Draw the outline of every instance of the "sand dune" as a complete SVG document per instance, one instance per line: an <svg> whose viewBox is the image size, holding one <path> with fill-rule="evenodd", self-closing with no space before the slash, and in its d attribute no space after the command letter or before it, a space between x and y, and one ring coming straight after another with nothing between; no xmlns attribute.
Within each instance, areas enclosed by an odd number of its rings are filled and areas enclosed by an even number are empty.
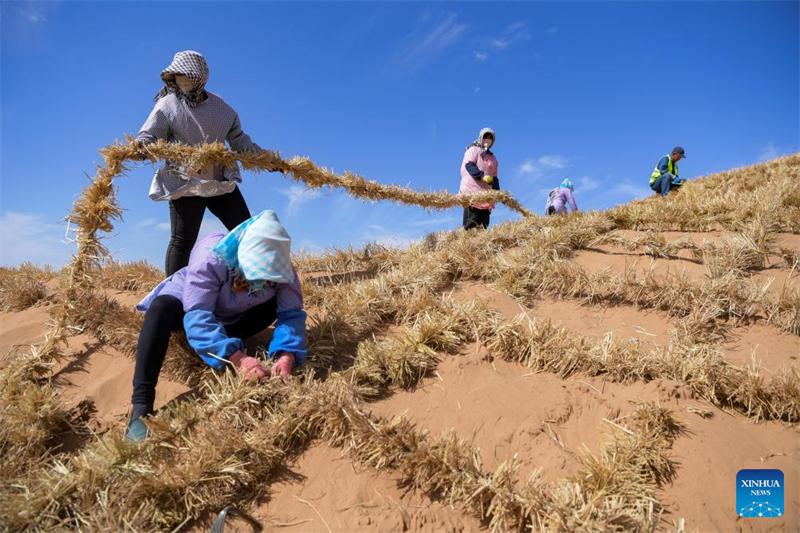
<svg viewBox="0 0 800 533"><path fill-rule="evenodd" d="M606 223L601 216L525 221L470 236L444 235L406 251L385 249L377 253L348 256L349 269L337 269L334 255L300 261L310 312L311 363L321 384L331 368L369 384L374 393L354 397L353 406L379 428L400 415L430 437L452 431L473 448L487 480L512 457L519 463L514 491L536 472L548 488L568 478L586 487L587 457L602 455L617 439L635 431L631 413L643 402L669 411L684 427L662 452L675 472L665 480L652 483L656 530L710 531L800 531L800 434L796 425L799 397L756 415L737 400L724 397L722 384L716 399L708 398L695 370L672 377L602 366L614 356L608 345L649 355L650 369L669 362L684 341L722 356L715 365L736 376L756 375L764 383L785 375L786 388L741 394L772 398L797 384L800 348L797 325L798 268L784 259L800 249L800 225L775 222L761 267L746 266L724 291L714 284L727 277L710 267L746 231L660 231ZM134 517L142 527L156 530L167 524L184 530L205 531L221 501L240 505L269 531L490 531L492 514L480 515L475 504L448 490L426 490L427 480L409 478L408 464L366 460L357 433L336 439L321 430L283 451L272 468L238 482L238 466L219 474L232 491L192 506L186 521L181 513ZM129 341L100 340L89 327L75 330L48 379L72 423L52 430L49 456L62 461L78 458L119 437L127 415L133 365ZM561 344L551 348L544 338L536 349L547 358L552 350L582 350L596 357L593 370L551 372L497 353L493 339L497 328L521 318L559 332ZM781 518L755 519L737 517L735 506L735 473L744 468L779 468L785 473L785 513ZM43 340L58 299L58 288L50 282L51 297L25 309L0 313L0 368L7 372L27 346ZM157 403L164 424L173 421L175 436L158 441L190 450L196 445L181 438L179 405L209 402L209 392L219 385L197 385L212 374L206 371L194 384L167 374L159 381ZM366 348L393 354L433 345L416 353L427 362L418 380L387 376L380 386L359 375ZM591 227L596 239L546 261L560 273L541 276L529 262L541 234L553 239L540 255L580 238ZM427 316L455 316L457 306L466 310L462 325L441 325L454 333L450 342L415 337ZM258 415L265 425L282 411L265 399L263 411L249 407L253 421L230 424L228 432L241 432L243 440L259 438ZM105 291L127 316L147 288ZM639 297L679 278L688 284L670 301ZM24 496L5 497L4 518L14 530L34 523L8 509ZM444 257L450 250L456 259L439 269L409 264ZM710 294L727 302L712 310L688 300ZM74 487L60 496L77 510L81 488ZM800 157L796 156L778 162L796 179ZM566 531L581 524L576 522L547 522L547 529ZM71 528L65 505L47 507ZM113 531L114 520L105 515L90 523ZM75 472L100 467L88 460L68 467ZM471 264L459 250L486 251ZM556 500L549 501L542 517L560 513ZM171 477L170 470L160 463L153 475ZM123 446L132 461L147 461ZM253 351L269 332L247 345ZM648 234L662 240L647 248ZM616 230L617 240L597 238ZM45 519L43 530L61 529ZM668 243L689 243L676 251ZM221 414L212 424L227 423ZM238 521L236 531L249 530ZM742 173L762 172L759 166ZM679 194L692 195L690 186Z"/></svg>

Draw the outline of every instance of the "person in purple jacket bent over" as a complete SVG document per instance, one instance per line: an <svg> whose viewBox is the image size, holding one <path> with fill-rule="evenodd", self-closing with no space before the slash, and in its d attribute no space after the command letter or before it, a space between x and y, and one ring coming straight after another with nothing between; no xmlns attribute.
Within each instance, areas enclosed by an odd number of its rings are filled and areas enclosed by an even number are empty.
<svg viewBox="0 0 800 533"><path fill-rule="evenodd" d="M545 214L550 215L567 213L567 203L571 207L572 211L579 211L573 195L574 187L570 179L565 179L560 186L552 190L548 193L548 197L545 208Z"/></svg>
<svg viewBox="0 0 800 533"><path fill-rule="evenodd" d="M143 419L152 414L158 377L165 357L171 332L184 328L189 343L206 364L218 370L233 366L247 379L256 380L290 375L293 368L303 363L307 354L305 335L306 316L299 279L291 262L290 251L291 239L273 211L267 210L243 222L227 234L213 234L202 239L193 247L188 265L160 283L136 308L146 314L138 342L133 383L132 408L125 439L136 441L146 439L148 431ZM270 326L274 321L275 327L268 354L275 362L271 369L245 353L243 341Z"/></svg>

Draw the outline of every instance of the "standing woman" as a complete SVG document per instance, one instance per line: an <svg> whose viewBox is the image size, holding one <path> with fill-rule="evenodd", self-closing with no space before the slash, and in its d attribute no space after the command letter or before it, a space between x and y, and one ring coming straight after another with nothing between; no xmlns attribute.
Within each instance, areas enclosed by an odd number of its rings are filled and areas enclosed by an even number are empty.
<svg viewBox="0 0 800 533"><path fill-rule="evenodd" d="M196 51L184 51L176 54L172 62L160 75L164 85L155 98L155 106L135 139L141 146L161 139L192 145L227 141L233 151L261 151L242 130L238 114L219 96L204 89L209 76L209 70L204 57ZM220 165L204 169L199 173L190 171L186 166L174 161L167 161L154 175L149 194L153 201L169 201L171 234L165 262L166 275L170 276L188 264L191 251L197 239L206 207L230 230L250 218L250 212L237 184L241 182L238 165L231 167Z"/></svg>
<svg viewBox="0 0 800 533"><path fill-rule="evenodd" d="M495 143L495 132L490 128L485 128L480 131L479 138L467 147L461 166L461 173L460 194L468 194L484 192L488 190L499 190L499 180L497 176L498 160L490 149ZM491 202L486 204L477 204L464 208L463 223L464 229L481 228L488 228L491 212L494 206Z"/></svg>

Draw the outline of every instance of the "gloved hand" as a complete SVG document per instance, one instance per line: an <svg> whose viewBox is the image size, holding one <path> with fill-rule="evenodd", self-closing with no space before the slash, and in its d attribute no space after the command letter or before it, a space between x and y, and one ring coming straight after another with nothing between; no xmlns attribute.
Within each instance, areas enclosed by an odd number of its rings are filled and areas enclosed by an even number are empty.
<svg viewBox="0 0 800 533"><path fill-rule="evenodd" d="M491 185L493 181L493 176L489 175L483 175L485 176L481 179L486 183Z"/></svg>
<svg viewBox="0 0 800 533"><path fill-rule="evenodd" d="M287 377L291 375L295 360L294 355L283 351L272 369L272 377Z"/></svg>
<svg viewBox="0 0 800 533"><path fill-rule="evenodd" d="M240 372L244 378L252 381L265 379L270 376L270 370L255 358L248 356L242 351L237 351L229 359Z"/></svg>
<svg viewBox="0 0 800 533"><path fill-rule="evenodd" d="M139 161L143 161L148 159L148 157L143 150L143 143L136 141L134 144L134 152L130 159Z"/></svg>
<svg viewBox="0 0 800 533"><path fill-rule="evenodd" d="M285 171L281 170L276 164L270 164L265 167L266 168L268 172L280 172L285 175Z"/></svg>

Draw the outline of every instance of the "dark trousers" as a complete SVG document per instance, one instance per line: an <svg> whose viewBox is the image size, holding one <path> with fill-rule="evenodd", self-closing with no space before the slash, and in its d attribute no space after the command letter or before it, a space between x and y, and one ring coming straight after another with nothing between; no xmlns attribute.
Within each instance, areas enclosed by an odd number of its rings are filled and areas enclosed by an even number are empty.
<svg viewBox="0 0 800 533"><path fill-rule="evenodd" d="M166 255L165 266L166 275L170 276L188 264L192 248L195 244L199 233L206 207L218 218L229 231L233 229L241 223L250 218L250 212L240 190L237 186L231 193L208 198L196 196L183 197L169 202L171 230L171 236Z"/></svg>
<svg viewBox="0 0 800 533"><path fill-rule="evenodd" d="M143 325L138 340L133 385L132 404L139 406L139 411L144 406L147 413L139 413L140 416L152 412L157 382L166 354L171 332L182 329L184 313L182 302L174 296L164 295L155 298L146 312ZM246 340L270 326L277 318L277 299L273 298L250 309L235 323L225 326L226 333L230 337Z"/></svg>
<svg viewBox="0 0 800 533"><path fill-rule="evenodd" d="M479 209L471 206L464 209L463 220L463 225L464 229L482 228L486 228L489 226L490 216L489 210L485 209Z"/></svg>

